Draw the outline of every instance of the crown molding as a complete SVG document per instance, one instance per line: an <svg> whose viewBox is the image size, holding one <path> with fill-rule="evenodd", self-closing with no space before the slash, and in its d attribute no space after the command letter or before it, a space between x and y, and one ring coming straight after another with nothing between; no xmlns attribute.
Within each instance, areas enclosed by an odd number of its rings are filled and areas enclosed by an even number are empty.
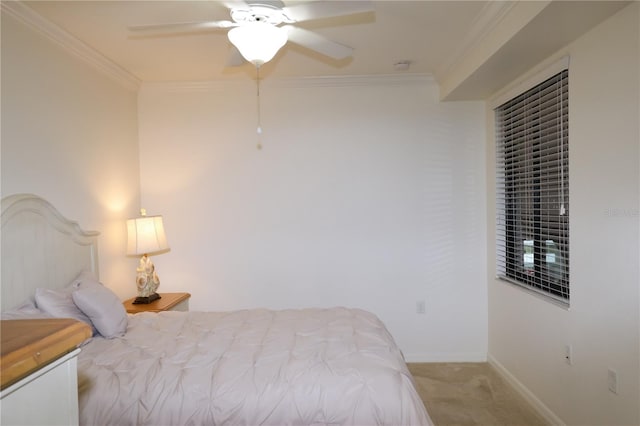
<svg viewBox="0 0 640 426"><path fill-rule="evenodd" d="M474 20L465 37L458 47L453 52L438 68L435 73L439 81L453 69L459 65L465 57L477 47L491 31L509 12L515 5L518 1L488 1Z"/></svg>
<svg viewBox="0 0 640 426"><path fill-rule="evenodd" d="M260 85L264 88L303 88L326 87L363 87L388 86L430 86L435 84L435 80L431 74L391 74L387 75L330 76L276 78L261 80ZM140 90L158 90L168 92L196 92L219 91L235 87L237 88L255 85L255 80L232 80L185 81L143 82Z"/></svg>
<svg viewBox="0 0 640 426"><path fill-rule="evenodd" d="M59 45L69 52L100 71L120 84L128 90L137 91L141 83L140 79L135 76L105 56L52 22L41 16L21 1L16 0L14 1L0 1L0 7L1 13L6 13L25 25L43 35L48 39Z"/></svg>

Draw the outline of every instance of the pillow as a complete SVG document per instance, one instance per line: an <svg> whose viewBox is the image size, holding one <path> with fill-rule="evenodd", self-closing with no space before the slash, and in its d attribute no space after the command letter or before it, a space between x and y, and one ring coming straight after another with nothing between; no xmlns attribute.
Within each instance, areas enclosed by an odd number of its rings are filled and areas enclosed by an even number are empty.
<svg viewBox="0 0 640 426"><path fill-rule="evenodd" d="M5 320L14 320L37 319L45 319L52 318L53 316L37 307L34 301L29 301L18 307L2 313L0 319ZM83 346L92 340L91 336L78 345L78 347ZM95 330L89 321L89 324L92 328L93 332L95 335Z"/></svg>
<svg viewBox="0 0 640 426"><path fill-rule="evenodd" d="M48 318L52 316L37 308L34 302L29 301L15 308L1 313L0 319L5 320L37 319Z"/></svg>
<svg viewBox="0 0 640 426"><path fill-rule="evenodd" d="M86 323L92 327L94 336L96 331L89 317L82 312L75 304L72 297L72 293L74 285L58 290L42 288L37 288L35 294L35 300L38 308L51 316L57 318L72 318Z"/></svg>
<svg viewBox="0 0 640 426"><path fill-rule="evenodd" d="M128 323L128 319L124 306L116 295L109 289L97 281L94 277L85 276L79 278L76 289L72 293L72 297L73 301L82 312L88 316L100 335L106 338L112 338L122 336L126 331Z"/></svg>

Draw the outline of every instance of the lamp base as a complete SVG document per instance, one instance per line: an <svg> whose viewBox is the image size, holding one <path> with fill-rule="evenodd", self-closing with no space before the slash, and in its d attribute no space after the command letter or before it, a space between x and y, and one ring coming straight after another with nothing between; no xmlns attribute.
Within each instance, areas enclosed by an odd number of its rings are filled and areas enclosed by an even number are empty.
<svg viewBox="0 0 640 426"><path fill-rule="evenodd" d="M152 293L151 295L145 297L139 296L131 303L135 304L147 304L161 298L161 296L160 295L156 293Z"/></svg>

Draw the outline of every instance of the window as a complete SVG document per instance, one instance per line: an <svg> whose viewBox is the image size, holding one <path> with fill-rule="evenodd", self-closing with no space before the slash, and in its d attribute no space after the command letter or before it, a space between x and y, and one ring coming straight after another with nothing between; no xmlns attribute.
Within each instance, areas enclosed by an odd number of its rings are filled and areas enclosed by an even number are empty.
<svg viewBox="0 0 640 426"><path fill-rule="evenodd" d="M496 108L496 159L497 271L498 277L550 297L565 304L569 304L569 241L568 98L568 72L566 69Z"/></svg>

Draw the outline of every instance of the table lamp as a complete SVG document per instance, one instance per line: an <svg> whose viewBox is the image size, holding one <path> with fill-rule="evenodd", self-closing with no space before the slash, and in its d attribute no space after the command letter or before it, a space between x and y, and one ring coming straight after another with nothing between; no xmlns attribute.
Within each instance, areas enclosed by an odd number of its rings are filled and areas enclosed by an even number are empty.
<svg viewBox="0 0 640 426"><path fill-rule="evenodd" d="M146 216L146 210L141 208L141 217L127 220L128 239L127 250L127 255L142 255L136 273L136 283L138 291L138 297L134 300L133 304L146 304L160 298L156 291L160 283L155 267L148 255L153 254L157 254L168 251L169 249L163 225L162 216Z"/></svg>

